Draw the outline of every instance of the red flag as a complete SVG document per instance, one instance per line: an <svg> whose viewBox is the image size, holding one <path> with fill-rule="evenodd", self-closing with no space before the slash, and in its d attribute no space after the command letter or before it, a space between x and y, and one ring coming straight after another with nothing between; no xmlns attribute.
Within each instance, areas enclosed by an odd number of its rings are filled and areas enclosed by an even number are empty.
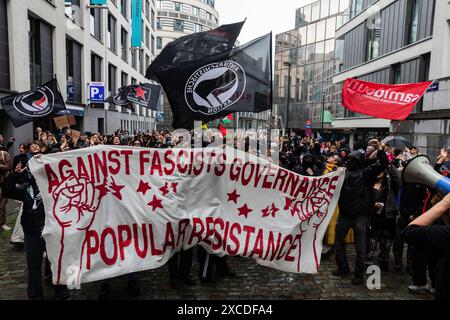
<svg viewBox="0 0 450 320"><path fill-rule="evenodd" d="M432 81L412 84L402 84L398 85L380 84L362 81L354 79L347 79L344 84L342 92L342 105L352 111L371 116L392 120L405 120L433 82Z"/></svg>
<svg viewBox="0 0 450 320"><path fill-rule="evenodd" d="M227 133L227 130L224 126L220 125L219 124L219 129L223 137L226 137Z"/></svg>

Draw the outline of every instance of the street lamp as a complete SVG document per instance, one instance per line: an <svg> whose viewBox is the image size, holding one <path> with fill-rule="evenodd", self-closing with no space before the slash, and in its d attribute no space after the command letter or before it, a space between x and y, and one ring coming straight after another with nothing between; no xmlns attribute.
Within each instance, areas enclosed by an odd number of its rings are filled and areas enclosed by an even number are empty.
<svg viewBox="0 0 450 320"><path fill-rule="evenodd" d="M291 76L291 70L292 64L288 62L284 62L283 65L288 67L288 77L287 86L286 105L286 129L289 130L288 120L289 118L289 110L290 94Z"/></svg>
<svg viewBox="0 0 450 320"><path fill-rule="evenodd" d="M324 130L324 120L325 104L325 93L326 92L322 91L322 126L321 124L322 130L322 134Z"/></svg>

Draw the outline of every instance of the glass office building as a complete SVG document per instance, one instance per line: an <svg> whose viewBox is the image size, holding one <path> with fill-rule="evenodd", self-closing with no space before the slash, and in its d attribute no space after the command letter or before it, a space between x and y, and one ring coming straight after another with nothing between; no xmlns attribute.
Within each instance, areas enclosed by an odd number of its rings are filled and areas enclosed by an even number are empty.
<svg viewBox="0 0 450 320"><path fill-rule="evenodd" d="M275 51L274 98L275 109L282 123L284 128L295 129L304 129L307 120L311 120L315 129L322 125L322 114L335 117L343 116L343 109L340 105L341 95L341 86L332 84L333 74L342 67L342 60L334 58L343 54L336 54L336 51L343 51L342 47L335 45L335 32L344 22L346 18L344 12L349 8L349 0L320 0L296 10L296 29L276 35ZM326 115L324 127L328 125Z"/></svg>

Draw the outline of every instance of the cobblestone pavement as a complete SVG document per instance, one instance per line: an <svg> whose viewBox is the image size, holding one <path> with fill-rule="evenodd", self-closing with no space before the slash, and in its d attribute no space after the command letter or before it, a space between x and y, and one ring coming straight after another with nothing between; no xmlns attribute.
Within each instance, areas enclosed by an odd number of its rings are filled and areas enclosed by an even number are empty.
<svg viewBox="0 0 450 320"><path fill-rule="evenodd" d="M257 265L252 259L237 257L228 257L228 262L232 270L238 274L238 278L230 279L221 279L213 284L203 285L198 280L195 286L178 289L172 289L168 283L169 275L167 267L141 272L137 274L138 283L142 291L141 300L155 299L212 300L219 299L223 300L234 299L263 300L335 299L362 300L417 300L432 299L431 295L413 295L409 293L407 287L410 283L410 278L406 271L399 273L393 271L381 274L382 286L381 290L370 290L363 286L355 286L350 283L351 276L341 278L332 276L331 272L335 269L334 256L322 262L320 272L315 275L300 275L286 273ZM9 242L11 232L0 232L0 299L26 299L27 278L24 252L17 252ZM72 291L72 300L96 300L100 289L100 282L81 285L81 290ZM111 299L131 299L126 292L127 276L117 278L111 281L112 293ZM51 299L53 294L50 283L45 283L45 299ZM348 250L350 263L354 262L354 253L353 246L349 246ZM16 214L8 216L8 225L14 226ZM193 268L193 275L197 274L198 266L195 260Z"/></svg>

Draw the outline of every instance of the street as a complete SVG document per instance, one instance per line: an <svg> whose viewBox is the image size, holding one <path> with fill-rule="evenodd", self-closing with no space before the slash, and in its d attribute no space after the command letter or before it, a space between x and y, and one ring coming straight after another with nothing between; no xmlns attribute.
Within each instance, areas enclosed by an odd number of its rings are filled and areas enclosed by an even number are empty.
<svg viewBox="0 0 450 320"><path fill-rule="evenodd" d="M291 274L257 265L253 259L234 257L227 257L231 269L237 273L238 277L233 279L227 278L218 280L215 284L201 284L197 279L197 284L192 287L184 287L178 290L171 288L169 284L169 273L167 267L142 272L137 275L138 283L142 291L141 300L270 300L401 300L427 300L432 299L432 295L414 295L409 293L407 287L410 283L410 278L405 271L398 273L394 271L382 274L381 278L382 286L381 290L370 290L363 286L355 286L350 283L351 276L340 278L332 276L331 273L335 268L334 256L321 263L321 270L318 275ZM25 252L17 252L9 242L10 232L1 232L0 237L0 300L27 299L27 274L25 262ZM82 285L80 290L72 291L72 300L96 300L100 289L100 281ZM112 294L110 299L135 299L126 294L127 276L122 276L111 281ZM52 299L53 292L49 283L45 283L44 299ZM348 249L350 265L353 266L354 256L353 246L349 244ZM16 214L8 215L8 224L14 226ZM197 275L198 265L194 256L193 275Z"/></svg>

